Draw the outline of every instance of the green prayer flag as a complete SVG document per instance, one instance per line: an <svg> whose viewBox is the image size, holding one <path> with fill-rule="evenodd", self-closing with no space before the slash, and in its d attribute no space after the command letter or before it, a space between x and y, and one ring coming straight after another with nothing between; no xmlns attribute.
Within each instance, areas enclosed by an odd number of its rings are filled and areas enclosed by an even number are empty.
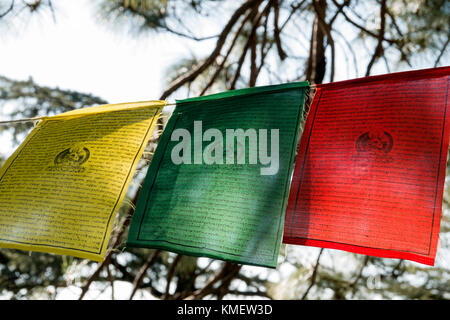
<svg viewBox="0 0 450 320"><path fill-rule="evenodd" d="M157 248L188 255L209 257L245 264L276 268L284 223L284 216L295 152L298 131L302 113L305 92L309 85L306 81L288 84L249 88L178 101L174 111L162 135L143 185L129 231L128 245L135 247Z"/></svg>

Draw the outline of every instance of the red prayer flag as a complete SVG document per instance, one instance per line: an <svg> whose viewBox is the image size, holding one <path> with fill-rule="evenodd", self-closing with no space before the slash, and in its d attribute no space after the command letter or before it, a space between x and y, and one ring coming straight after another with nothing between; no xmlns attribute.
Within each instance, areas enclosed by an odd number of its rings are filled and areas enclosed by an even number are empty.
<svg viewBox="0 0 450 320"><path fill-rule="evenodd" d="M450 67L439 68L383 75L321 85L317 85L317 89L300 143L286 213L284 236L285 243L337 249L380 257L407 259L429 265L434 265L439 234L449 135L449 112L447 106L450 76Z"/></svg>

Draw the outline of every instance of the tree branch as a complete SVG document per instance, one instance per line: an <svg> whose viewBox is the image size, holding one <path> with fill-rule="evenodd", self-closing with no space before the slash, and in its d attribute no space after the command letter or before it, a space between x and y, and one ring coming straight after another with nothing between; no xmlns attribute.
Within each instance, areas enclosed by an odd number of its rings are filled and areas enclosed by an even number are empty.
<svg viewBox="0 0 450 320"><path fill-rule="evenodd" d="M266 27L265 30L263 37L263 42L261 46L261 52L260 63L258 71L258 74L264 66L264 62L267 55L273 46L274 42L273 41L269 42L269 46L268 46L267 50L264 51L267 38L266 31ZM299 4L291 6L291 10L289 15L283 23L279 29L279 33L281 34L283 30L286 26L297 10L301 8L301 7L305 2L307 0L302 0ZM267 70L270 74L271 71L268 67ZM281 78L279 82L282 82ZM265 24L266 22L267 24L267 18L266 20Z"/></svg>
<svg viewBox="0 0 450 320"><path fill-rule="evenodd" d="M209 88L211 87L215 80L223 69L226 62L233 49L240 34L241 33L244 26L250 17L251 15L251 11L243 20L241 24L235 34L234 38L233 38L228 50L223 58L222 62L219 65L216 69L215 72L208 83L207 84L203 89L200 94L200 96L204 95Z"/></svg>
<svg viewBox="0 0 450 320"><path fill-rule="evenodd" d="M111 267L110 263L107 267L106 265L107 275L108 281L110 282L111 290L111 300L115 300L114 289L114 280L112 276L110 268Z"/></svg>
<svg viewBox="0 0 450 320"><path fill-rule="evenodd" d="M369 76L372 68L374 64L383 53L384 50L383 45L386 21L386 10L387 12L386 4L386 0L382 0L381 2L380 9L380 20L381 18L380 26L380 30L377 37L378 41L375 51L367 67L366 74L365 76Z"/></svg>
<svg viewBox="0 0 450 320"><path fill-rule="evenodd" d="M187 289L182 292L179 292L173 295L172 297L174 300L183 299L189 295L190 293L188 290L193 287L194 284L196 279L201 275L205 274L211 265L214 261L215 260L210 260L210 261L206 267L198 271L194 270L193 274L190 279L189 282L189 283L186 287Z"/></svg>
<svg viewBox="0 0 450 320"><path fill-rule="evenodd" d="M182 256L183 255L177 254L168 271L167 276L165 292L163 298L163 299L167 300L169 298L170 284L174 275L175 269L179 262Z"/></svg>
<svg viewBox="0 0 450 320"><path fill-rule="evenodd" d="M236 274L238 274L242 266L238 265L235 265L233 269L231 270L227 276L222 282L221 284L215 291L218 300L222 300L224 296L228 294L229 292L229 287Z"/></svg>
<svg viewBox="0 0 450 320"><path fill-rule="evenodd" d="M267 292L259 290L255 291L257 292L249 291L230 290L229 289L228 294L229 294L252 297L257 296L259 296L271 299L272 300L274 299L268 295Z"/></svg>
<svg viewBox="0 0 450 320"><path fill-rule="evenodd" d="M378 34L375 33L367 29L361 25L357 23L348 17L348 16L343 9L341 12L347 22L348 22L360 30L374 38L378 38ZM392 39L383 38L383 41L385 41L389 43L390 44L398 44L398 40ZM336 0L332 0L333 2L336 6L340 6L339 4Z"/></svg>
<svg viewBox="0 0 450 320"><path fill-rule="evenodd" d="M256 85L256 81L258 76L258 69L256 64L257 60L257 44L256 29L257 29L259 25L259 21L253 23L253 25L257 25L255 32L251 32L249 39L250 47L250 72L249 83L249 87L253 87Z"/></svg>
<svg viewBox="0 0 450 320"><path fill-rule="evenodd" d="M351 45L345 37L340 31L335 29L334 32L342 38L348 49L352 55L354 68L356 77L358 77L359 73L358 68L357 57L355 52Z"/></svg>
<svg viewBox="0 0 450 320"><path fill-rule="evenodd" d="M110 263L112 259L113 249L117 247L120 243L122 237L126 229L129 225L131 221L132 211L134 211L132 207L130 207L128 214L122 221L119 225L120 225L118 231L112 241L112 244L109 250L108 250L104 259L101 263L99 263L95 272L90 276L82 287L82 292L80 295L79 300L82 300L85 295L89 289L89 288L93 281L98 278L102 269ZM141 188L138 189L132 202L134 204L136 204L140 193Z"/></svg>
<svg viewBox="0 0 450 320"><path fill-rule="evenodd" d="M233 277L240 271L241 266L230 262L225 262L223 267L220 272L219 272L202 288L194 292L189 296L185 299L188 300L201 299L209 294L213 293L215 284L220 281L224 282L228 279Z"/></svg>
<svg viewBox="0 0 450 320"><path fill-rule="evenodd" d="M270 8L272 0L270 0L265 8L259 13L257 15L253 20L253 25L248 39L246 43L242 53L239 59L237 68L229 88L231 90L235 89L237 81L239 78L241 73L241 69L243 64L244 63L247 52L249 50L251 43L252 36L255 34L262 16L266 14ZM257 8L253 9L256 10Z"/></svg>
<svg viewBox="0 0 450 320"><path fill-rule="evenodd" d="M177 79L170 85L168 89L164 91L159 100L164 100L171 94L185 84L192 81L212 64L219 55L224 44L227 38L233 27L240 17L243 14L250 8L261 0L248 0L240 7L235 11L226 25L222 31L216 43L215 48L208 58L201 64L189 72L183 75Z"/></svg>
<svg viewBox="0 0 450 320"><path fill-rule="evenodd" d="M12 11L14 7L14 2L16 1L12 0L9 8L4 12L0 14L0 18L3 18L4 17Z"/></svg>
<svg viewBox="0 0 450 320"><path fill-rule="evenodd" d="M343 8L349 5L351 1L352 0L346 0L340 5L336 2L333 3L337 6L337 10L334 15L330 20L328 24L329 25L331 26L339 15L343 10Z"/></svg>
<svg viewBox="0 0 450 320"><path fill-rule="evenodd" d="M367 265L369 261L369 256L365 256L363 263L354 281L350 284L350 288L352 289L352 297L355 293L356 289L357 282L358 283L362 276L363 271Z"/></svg>
<svg viewBox="0 0 450 320"><path fill-rule="evenodd" d="M438 65L440 61L440 60L445 52L448 45L450 41L450 37L447 37L447 40L441 50L439 55L435 61L434 65L435 69Z"/></svg>
<svg viewBox="0 0 450 320"><path fill-rule="evenodd" d="M145 275L147 271L154 263L159 255L160 251L161 250L155 250L148 258L146 262L141 268L135 278L133 282L133 289L131 294L128 300L132 300L135 294L139 288Z"/></svg>
<svg viewBox="0 0 450 320"><path fill-rule="evenodd" d="M319 8L318 2L319 1L315 0L313 2L313 6L317 15L319 21L319 25L323 32L325 32L327 37L327 43L330 44L331 50L331 65L330 78L330 82L333 82L334 78L335 68L335 47L334 40L331 33L331 23L329 24L326 23L324 15L320 9ZM345 5L342 5L341 10L342 8ZM334 17L332 20L334 21Z"/></svg>
<svg viewBox="0 0 450 320"><path fill-rule="evenodd" d="M321 248L312 274L309 287L307 289L301 299L301 300L305 300L311 289L314 285L316 280L317 274L317 273L319 266L320 259L324 249L322 248Z"/></svg>
<svg viewBox="0 0 450 320"><path fill-rule="evenodd" d="M282 47L280 35L279 22L279 2L280 1L276 0L273 2L274 12L274 37L277 48L278 54L280 58L281 61L286 60L284 59L288 56L285 52Z"/></svg>

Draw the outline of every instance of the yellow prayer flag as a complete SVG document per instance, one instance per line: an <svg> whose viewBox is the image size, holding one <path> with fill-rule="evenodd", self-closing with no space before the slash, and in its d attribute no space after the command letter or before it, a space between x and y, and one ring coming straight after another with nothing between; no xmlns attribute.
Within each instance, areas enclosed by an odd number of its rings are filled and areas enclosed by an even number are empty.
<svg viewBox="0 0 450 320"><path fill-rule="evenodd" d="M163 101L143 102L99 106L71 111L51 117L44 117L7 161L0 170L0 247L46 252L69 255L101 261L105 255L115 215L125 195L135 169L162 109L167 103Z"/></svg>

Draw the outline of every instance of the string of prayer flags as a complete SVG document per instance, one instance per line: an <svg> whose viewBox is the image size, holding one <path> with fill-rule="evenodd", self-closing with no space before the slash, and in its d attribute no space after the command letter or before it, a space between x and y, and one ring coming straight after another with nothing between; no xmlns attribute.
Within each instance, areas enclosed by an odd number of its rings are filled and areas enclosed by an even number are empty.
<svg viewBox="0 0 450 320"><path fill-rule="evenodd" d="M145 179L131 224L127 244L136 247L157 248L193 256L202 256L258 266L276 267L283 227L286 204L305 92L309 86L307 82L243 89L178 101L159 143Z"/></svg>
<svg viewBox="0 0 450 320"><path fill-rule="evenodd" d="M105 255L115 214L126 192L139 159L151 134L161 110L166 105L166 101L153 101L112 105L107 105L75 110L51 117L44 117L7 161L0 170L0 247L46 252L69 255L101 261Z"/></svg>
<svg viewBox="0 0 450 320"><path fill-rule="evenodd" d="M318 86L300 143L286 214L284 233L284 243L339 249L362 254L382 257L406 259L434 266L439 234L442 200L449 140L449 125L448 96L450 76L450 67L440 68L383 75L327 84Z"/></svg>

